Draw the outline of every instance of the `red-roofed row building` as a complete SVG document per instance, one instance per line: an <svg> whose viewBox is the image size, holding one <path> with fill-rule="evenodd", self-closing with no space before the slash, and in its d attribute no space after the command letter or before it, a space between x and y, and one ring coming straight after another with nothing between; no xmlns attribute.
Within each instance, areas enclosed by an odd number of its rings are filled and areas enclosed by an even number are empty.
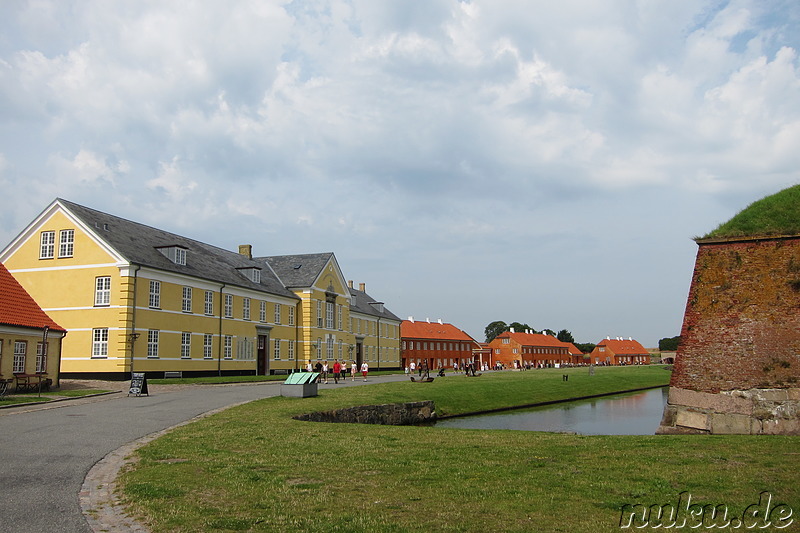
<svg viewBox="0 0 800 533"><path fill-rule="evenodd" d="M538 368L559 365L583 363L583 353L571 343L565 343L550 335L527 332L515 332L513 329L502 333L489 343L493 365L500 364L507 368L514 368L520 366Z"/></svg>
<svg viewBox="0 0 800 533"><path fill-rule="evenodd" d="M39 306L29 294L0 262L0 380L6 381L19 375L44 376L58 384L59 369L61 354L61 341L67 331L53 321Z"/></svg>
<svg viewBox="0 0 800 533"><path fill-rule="evenodd" d="M589 355L591 364L617 365L650 364L651 360L650 353L637 341L631 338L625 339L620 337L614 338L607 337L599 343Z"/></svg>
<svg viewBox="0 0 800 533"><path fill-rule="evenodd" d="M429 320L423 321L416 321L411 317L401 323L401 363L404 368L408 368L412 362L418 367L423 361L427 362L428 368L432 370L443 368L452 368L456 363L461 369L467 361L473 361L475 351L480 351L481 345L469 335L452 324L446 323L439 320L433 322Z"/></svg>

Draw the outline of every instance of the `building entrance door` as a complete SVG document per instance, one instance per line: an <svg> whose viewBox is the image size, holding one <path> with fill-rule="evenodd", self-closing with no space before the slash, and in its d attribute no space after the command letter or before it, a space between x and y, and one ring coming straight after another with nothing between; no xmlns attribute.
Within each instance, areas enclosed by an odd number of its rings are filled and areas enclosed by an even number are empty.
<svg viewBox="0 0 800 533"><path fill-rule="evenodd" d="M269 375L269 362L268 353L269 335L258 335L257 348L257 375Z"/></svg>

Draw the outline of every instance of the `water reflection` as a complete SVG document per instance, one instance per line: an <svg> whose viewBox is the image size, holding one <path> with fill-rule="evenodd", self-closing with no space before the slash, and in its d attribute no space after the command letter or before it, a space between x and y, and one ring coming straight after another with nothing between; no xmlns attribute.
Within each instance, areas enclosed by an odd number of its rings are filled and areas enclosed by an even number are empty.
<svg viewBox="0 0 800 533"><path fill-rule="evenodd" d="M654 434L661 420L668 393L668 387L647 391L565 403L544 407L511 411L504 413L450 419L438 421L435 426L477 429L506 429L532 431L571 432L587 435L650 435Z"/></svg>

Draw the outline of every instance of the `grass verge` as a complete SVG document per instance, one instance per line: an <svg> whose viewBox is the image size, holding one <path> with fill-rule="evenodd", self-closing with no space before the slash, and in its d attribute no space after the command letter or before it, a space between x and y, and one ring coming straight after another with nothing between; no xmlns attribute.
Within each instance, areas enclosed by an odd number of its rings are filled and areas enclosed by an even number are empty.
<svg viewBox="0 0 800 533"><path fill-rule="evenodd" d="M617 531L623 504L677 504L680 493L690 493L694 502L726 505L731 518L758 501L761 491L769 491L775 499L800 510L800 491L796 482L800 438L739 436L586 436L523 432L309 423L290 419L294 414L360 404L435 399L438 411L455 414L663 384L670 374L659 367L600 368L592 378L584 369L487 374L476 379L452 376L423 385L406 382L324 391L317 398L272 398L234 408L178 429L138 450L139 463L120 477L121 495L131 513L143 519L154 532L211 531L450 531L454 532L579 531ZM563 373L571 374L568 383L560 380Z"/></svg>

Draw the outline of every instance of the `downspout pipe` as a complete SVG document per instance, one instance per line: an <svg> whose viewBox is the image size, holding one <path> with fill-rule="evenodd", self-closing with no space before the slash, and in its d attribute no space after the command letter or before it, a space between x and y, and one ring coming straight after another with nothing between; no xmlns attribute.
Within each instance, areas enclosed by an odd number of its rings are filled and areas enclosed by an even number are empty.
<svg viewBox="0 0 800 533"><path fill-rule="evenodd" d="M131 316L131 330L129 335L130 343L130 357L131 355L130 367L131 379L133 379L135 350L134 347L136 339L138 338L138 334L136 332L136 316L137 300L138 272L142 266L137 264L136 263L134 271L132 307Z"/></svg>

